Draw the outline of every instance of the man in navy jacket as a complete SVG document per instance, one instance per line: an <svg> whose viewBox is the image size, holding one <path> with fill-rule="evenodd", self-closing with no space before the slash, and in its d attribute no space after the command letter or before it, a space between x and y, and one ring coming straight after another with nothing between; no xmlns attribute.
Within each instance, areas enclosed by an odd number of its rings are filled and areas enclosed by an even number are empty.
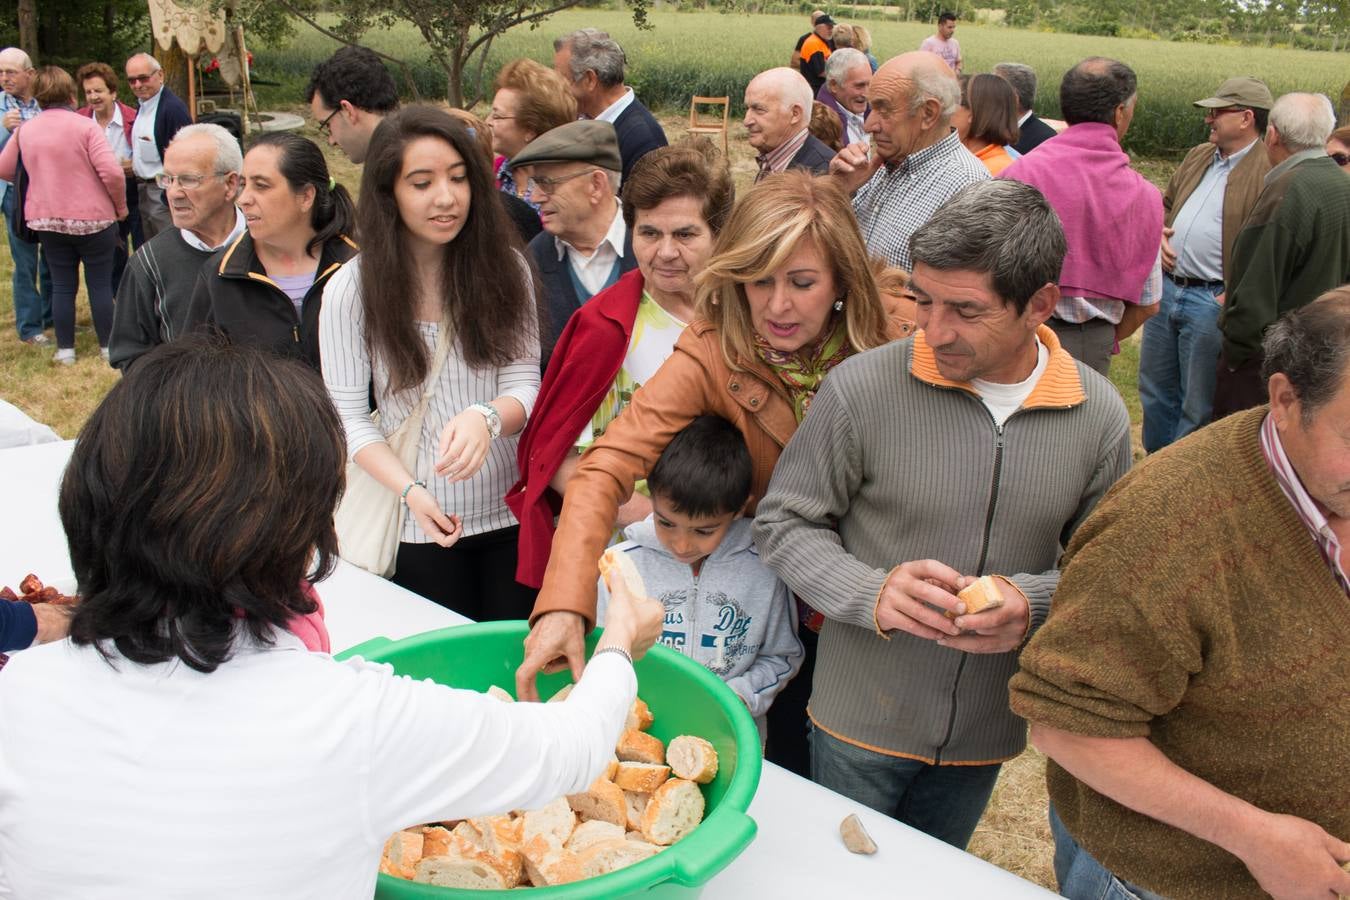
<svg viewBox="0 0 1350 900"><path fill-rule="evenodd" d="M133 173L138 182L138 199L144 237L147 241L161 231L172 227L172 219L164 199L164 192L154 181L163 171L163 153L178 130L193 121L186 106L164 83L164 75L159 61L149 54L139 53L128 59L125 70L129 87L140 103L132 131L132 159Z"/></svg>

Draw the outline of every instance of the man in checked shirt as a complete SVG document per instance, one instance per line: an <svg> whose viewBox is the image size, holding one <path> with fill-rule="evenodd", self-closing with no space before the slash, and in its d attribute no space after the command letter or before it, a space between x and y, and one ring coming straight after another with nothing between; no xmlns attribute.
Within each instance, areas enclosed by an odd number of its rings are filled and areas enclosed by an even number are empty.
<svg viewBox="0 0 1350 900"><path fill-rule="evenodd" d="M959 103L960 89L956 78L943 59L931 53L916 51L896 56L878 69L867 90L871 111L864 122L864 131L872 136L872 154L866 142L847 144L831 161L830 172L853 197L853 206L868 250L907 271L912 265L909 253L910 236L940 207L964 186L990 178L986 167L962 145L949 120Z"/></svg>

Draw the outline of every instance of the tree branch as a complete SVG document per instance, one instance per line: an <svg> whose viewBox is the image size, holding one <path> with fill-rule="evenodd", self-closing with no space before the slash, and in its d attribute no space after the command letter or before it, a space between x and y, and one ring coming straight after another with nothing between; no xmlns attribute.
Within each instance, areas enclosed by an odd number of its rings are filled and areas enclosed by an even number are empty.
<svg viewBox="0 0 1350 900"><path fill-rule="evenodd" d="M479 46L505 31L522 24L547 17L557 12L570 8L579 4L582 0L566 0L549 8L527 15L520 15L495 24L468 46L465 55L466 61Z"/></svg>
<svg viewBox="0 0 1350 900"><path fill-rule="evenodd" d="M347 46L362 46L317 23L314 19L296 7L288 0L277 0L278 4L295 16L322 34ZM415 101L420 102L422 98L408 66L405 62L375 49L366 47L378 56L391 62L398 66L401 70Z"/></svg>

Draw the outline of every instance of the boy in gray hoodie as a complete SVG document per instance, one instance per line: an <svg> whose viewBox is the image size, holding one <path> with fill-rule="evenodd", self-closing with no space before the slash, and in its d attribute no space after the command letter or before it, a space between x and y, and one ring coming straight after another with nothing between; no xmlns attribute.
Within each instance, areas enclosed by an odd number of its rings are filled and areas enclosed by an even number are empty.
<svg viewBox="0 0 1350 900"><path fill-rule="evenodd" d="M697 417L671 440L646 479L654 513L624 530L628 539L616 547L630 557L643 579L649 595L663 601L666 619L660 642L695 659L722 678L745 703L765 735L764 717L774 698L798 672L804 653L795 631L795 617L789 589L762 562L751 538L751 521L741 517L750 495L752 464L744 439L734 425L718 415ZM598 600L598 616L602 622L608 597L600 578Z"/></svg>

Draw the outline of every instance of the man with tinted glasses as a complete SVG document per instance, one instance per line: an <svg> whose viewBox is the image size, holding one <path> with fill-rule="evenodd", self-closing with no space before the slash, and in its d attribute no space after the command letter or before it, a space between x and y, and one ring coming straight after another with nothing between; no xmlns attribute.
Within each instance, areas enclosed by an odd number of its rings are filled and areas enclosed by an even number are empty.
<svg viewBox="0 0 1350 900"><path fill-rule="evenodd" d="M1162 200L1165 214L1162 243L1163 291L1159 312L1144 323L1139 369L1139 387L1144 420L1142 441L1147 452L1154 452L1205 425L1210 419L1217 363L1222 337L1217 324L1224 298L1224 278L1231 265L1233 244L1262 189L1270 164L1262 139L1273 99L1265 83L1251 77L1233 77L1224 82L1213 96L1193 103L1204 110L1209 139L1191 150L1173 175Z"/></svg>
<svg viewBox="0 0 1350 900"><path fill-rule="evenodd" d="M124 370L144 353L181 335L189 299L196 285L202 264L217 250L233 241L245 228L244 217L234 204L240 185L243 158L236 139L222 127L212 124L193 124L181 129L166 150L158 181L175 225L146 242L130 259L118 291L109 346L109 364Z"/></svg>
<svg viewBox="0 0 1350 900"><path fill-rule="evenodd" d="M637 266L629 234L617 196L622 156L613 124L595 120L581 120L556 127L532 141L512 159L512 168L528 177L528 200L538 205L543 230L527 246L541 275L549 321L541 323L542 368L547 366L547 356L573 312L601 290L615 283L621 275Z"/></svg>
<svg viewBox="0 0 1350 900"><path fill-rule="evenodd" d="M133 175L138 179L138 201L144 235L147 241L173 224L163 191L156 183L156 177L163 172L163 155L178 131L193 121L187 107L164 83L164 76L160 62L148 53L139 53L128 59L125 69L128 85L140 103L131 134Z"/></svg>

